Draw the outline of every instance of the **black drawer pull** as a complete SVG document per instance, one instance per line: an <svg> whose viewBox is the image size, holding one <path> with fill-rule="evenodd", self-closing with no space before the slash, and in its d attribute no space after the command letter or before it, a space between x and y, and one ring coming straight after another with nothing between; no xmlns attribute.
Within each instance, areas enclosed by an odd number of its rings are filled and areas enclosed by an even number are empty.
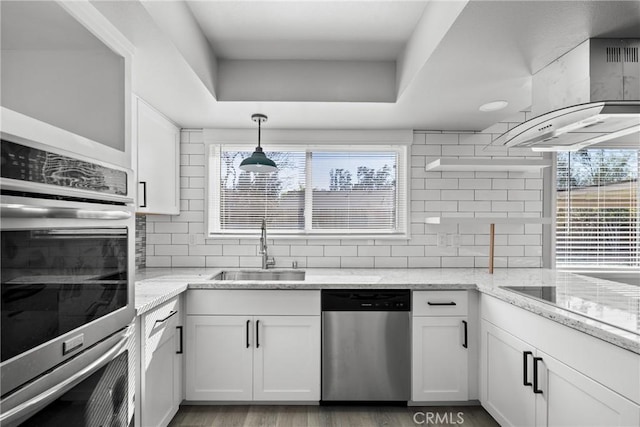
<svg viewBox="0 0 640 427"><path fill-rule="evenodd" d="M258 319L256 322L256 348L258 348L260 347L259 336L259 326L260 322Z"/></svg>
<svg viewBox="0 0 640 427"><path fill-rule="evenodd" d="M458 305L454 302L438 303L433 303L429 301L426 303L430 306L454 306Z"/></svg>
<svg viewBox="0 0 640 427"><path fill-rule="evenodd" d="M170 318L178 313L178 311L172 310L165 318L156 320L155 323L155 324L162 323L166 321Z"/></svg>
<svg viewBox="0 0 640 427"><path fill-rule="evenodd" d="M544 360L540 357L534 357L533 360L533 392L537 394L542 394L543 392L542 390L538 388L538 362Z"/></svg>
<svg viewBox="0 0 640 427"><path fill-rule="evenodd" d="M463 320L462 322L464 329L464 341L461 347L468 348L468 326L467 321Z"/></svg>
<svg viewBox="0 0 640 427"><path fill-rule="evenodd" d="M179 332L179 350L175 352L177 353L175 354L183 354L183 327L181 326L177 326L176 328Z"/></svg>
<svg viewBox="0 0 640 427"><path fill-rule="evenodd" d="M523 354L523 385L526 386L532 386L532 384L528 379L528 357L533 355L534 354L530 351L524 351Z"/></svg>
<svg viewBox="0 0 640 427"><path fill-rule="evenodd" d="M249 335L250 320L247 320L246 323L246 348L250 348Z"/></svg>
<svg viewBox="0 0 640 427"><path fill-rule="evenodd" d="M147 183L144 181L140 181L140 183L143 187L143 201L141 205L138 207L145 208L147 207Z"/></svg>

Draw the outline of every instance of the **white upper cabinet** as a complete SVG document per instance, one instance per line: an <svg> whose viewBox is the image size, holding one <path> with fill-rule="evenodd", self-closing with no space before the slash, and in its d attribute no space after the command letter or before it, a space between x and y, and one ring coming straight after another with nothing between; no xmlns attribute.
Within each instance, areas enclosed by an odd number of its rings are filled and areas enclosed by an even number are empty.
<svg viewBox="0 0 640 427"><path fill-rule="evenodd" d="M141 213L158 214L179 214L180 210L179 175L179 147L180 129L170 121L139 98L135 96L135 138L137 145L137 181L138 185L137 202L137 211Z"/></svg>
<svg viewBox="0 0 640 427"><path fill-rule="evenodd" d="M17 137L55 147L65 151L131 169L131 109L129 100L131 95L131 66L134 49L129 42L89 1L83 2L1 2L2 51L1 70L2 112L3 120L2 127L3 137Z"/></svg>

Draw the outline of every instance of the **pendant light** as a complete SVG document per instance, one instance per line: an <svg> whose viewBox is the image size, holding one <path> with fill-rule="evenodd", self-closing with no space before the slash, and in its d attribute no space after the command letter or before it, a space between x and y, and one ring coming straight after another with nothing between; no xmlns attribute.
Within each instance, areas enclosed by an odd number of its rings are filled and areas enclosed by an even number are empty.
<svg viewBox="0 0 640 427"><path fill-rule="evenodd" d="M250 157L243 160L239 166L241 170L249 172L268 173L278 170L277 169L276 163L265 155L260 145L261 139L261 124L267 120L267 116L262 114L253 114L251 117L253 121L258 122L258 145Z"/></svg>

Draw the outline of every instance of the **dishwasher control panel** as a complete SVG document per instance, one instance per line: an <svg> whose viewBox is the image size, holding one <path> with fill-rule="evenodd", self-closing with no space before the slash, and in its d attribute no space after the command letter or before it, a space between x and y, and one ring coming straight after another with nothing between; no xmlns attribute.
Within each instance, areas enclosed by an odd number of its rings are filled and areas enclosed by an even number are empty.
<svg viewBox="0 0 640 427"><path fill-rule="evenodd" d="M411 305L411 295L410 290L399 290L395 289L389 290L381 289L371 290L355 289L353 290L323 290L321 296L322 311L410 311Z"/></svg>

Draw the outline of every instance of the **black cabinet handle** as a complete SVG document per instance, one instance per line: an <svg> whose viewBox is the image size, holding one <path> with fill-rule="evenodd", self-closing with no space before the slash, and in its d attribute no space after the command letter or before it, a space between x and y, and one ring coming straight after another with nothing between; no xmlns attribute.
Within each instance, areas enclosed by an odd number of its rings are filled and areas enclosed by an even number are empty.
<svg viewBox="0 0 640 427"><path fill-rule="evenodd" d="M139 181L140 185L141 183L143 187L143 202L140 206L140 207L145 208L147 207L147 182L145 181Z"/></svg>
<svg viewBox="0 0 640 427"><path fill-rule="evenodd" d="M247 320L246 323L246 348L250 348L249 335L250 320Z"/></svg>
<svg viewBox="0 0 640 427"><path fill-rule="evenodd" d="M181 326L177 326L176 328L179 332L179 350L175 352L177 353L175 354L183 354L183 327Z"/></svg>
<svg viewBox="0 0 640 427"><path fill-rule="evenodd" d="M433 303L428 301L427 304L430 306L454 306L458 305L454 302L438 303Z"/></svg>
<svg viewBox="0 0 640 427"><path fill-rule="evenodd" d="M528 379L528 357L533 355L534 354L530 351L524 351L523 354L523 385L526 386L532 386L532 384Z"/></svg>
<svg viewBox="0 0 640 427"><path fill-rule="evenodd" d="M259 325L260 321L258 319L256 322L256 348L258 348L260 347L259 338Z"/></svg>
<svg viewBox="0 0 640 427"><path fill-rule="evenodd" d="M534 357L533 360L533 392L537 394L541 394L544 392L538 388L538 362L544 360L540 357Z"/></svg>
<svg viewBox="0 0 640 427"><path fill-rule="evenodd" d="M155 324L162 323L166 321L170 318L178 313L178 311L172 310L165 318L156 320L155 323Z"/></svg>
<svg viewBox="0 0 640 427"><path fill-rule="evenodd" d="M464 341L461 347L468 348L468 326L467 321L463 320L462 320L464 335Z"/></svg>

